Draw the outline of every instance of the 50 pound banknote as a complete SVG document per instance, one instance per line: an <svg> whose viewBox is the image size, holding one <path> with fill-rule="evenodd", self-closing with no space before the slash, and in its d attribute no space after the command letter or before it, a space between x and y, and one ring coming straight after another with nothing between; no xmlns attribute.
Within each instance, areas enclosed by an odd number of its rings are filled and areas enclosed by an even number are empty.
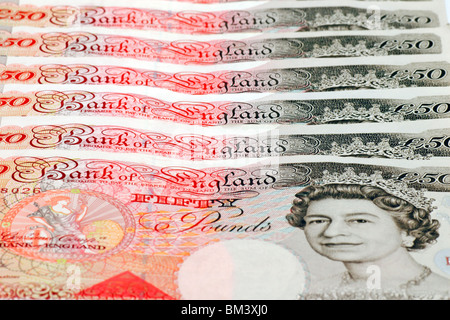
<svg viewBox="0 0 450 320"><path fill-rule="evenodd" d="M304 4L292 4L288 7L271 3L244 10L214 11L198 11L190 10L175 12L153 8L135 8L115 6L74 6L66 5L37 7L30 5L17 5L9 3L0 4L0 25L7 26L62 27L78 26L134 29L162 31L180 33L202 33L207 34L249 31L284 31L288 28L295 31L347 30L352 29L368 30L377 29L399 29L432 28L445 24L445 8L443 3L436 3L433 7L434 11L424 10L429 7L429 2L409 4L406 11L403 6L375 2L372 6L365 3L355 3L347 1L340 3L319 2Z"/></svg>
<svg viewBox="0 0 450 320"><path fill-rule="evenodd" d="M388 132L376 133L320 134L295 134L290 127L256 134L240 135L236 134L226 135L222 133L213 136L191 133L175 134L158 130L150 131L128 127L109 125L64 124L58 125L38 125L26 127L10 126L0 126L0 148L7 150L27 149L34 150L50 149L61 150L85 150L122 153L133 153L142 155L165 157L188 160L205 160L251 158L274 157L305 155L327 155L345 157L357 157L414 160L424 160L433 157L450 157L450 132L446 129L439 129L418 133L394 133Z"/></svg>
<svg viewBox="0 0 450 320"><path fill-rule="evenodd" d="M12 33L0 32L0 55L11 56L57 57L80 57L103 56L126 58L180 64L214 64L247 61L262 61L278 59L364 57L375 56L436 54L443 53L445 34L438 30L433 33L410 33L377 35L373 34L329 35L323 35L319 37L301 37L291 35L283 37L261 37L236 40L231 39L202 41L189 39L174 41L168 41L110 34L100 34L78 31L74 32L28 33Z"/></svg>
<svg viewBox="0 0 450 320"><path fill-rule="evenodd" d="M29 299L197 299L209 294L209 298L259 298L286 299L307 298L313 291L312 283L323 276L327 262L310 248L302 238L303 231L293 223L293 202L300 190L312 185L335 185L353 190L355 185L373 190L385 189L384 197L390 194L430 214L442 222L443 233L432 252L425 256L426 263L436 272L446 273L445 256L446 230L449 220L448 199L450 171L447 167L406 168L335 162L285 163L278 166L265 165L237 168L223 167L196 169L185 167L157 167L144 164L96 159L77 159L58 157L15 157L0 161L0 249L1 273L0 296L4 299L22 298ZM441 294L441 288L436 286L416 293L412 287L402 297L418 297ZM351 225L361 228L371 215L353 216ZM211 273L210 268L214 268L227 283L227 290L218 290L217 273ZM355 209L364 201L353 196L346 204ZM241 287L235 279L249 271L257 277L244 277ZM382 236L386 226L381 225L377 233L371 229L371 236ZM343 252L336 244L327 254ZM375 220L370 220L369 226L378 226ZM438 199L435 209L431 197ZM261 290L262 277L267 280ZM331 210L336 213L340 207L335 207ZM325 210L322 220L328 215Z"/></svg>
<svg viewBox="0 0 450 320"><path fill-rule="evenodd" d="M182 101L170 102L139 94L133 94L106 92L45 90L32 92L5 92L0 95L0 117L17 116L105 116L167 121L192 125L213 126L232 124L293 124L302 123L315 125L326 124L366 123L384 123L448 118L450 114L450 96L440 96L418 97L403 100L392 98L386 98L387 93L379 94L377 98L352 98L346 97L338 100L332 99L275 100L247 101Z"/></svg>
<svg viewBox="0 0 450 320"><path fill-rule="evenodd" d="M35 85L52 84L114 85L121 86L150 87L194 95L254 92L286 92L290 91L309 92L340 91L362 89L391 89L411 87L447 87L449 83L450 64L445 61L434 61L432 62L417 62L404 65L373 65L365 64L321 66L298 68L282 68L272 69L266 66L254 69L238 71L191 72L187 71L170 73L157 70L136 69L128 67L108 65L73 64L44 64L27 66L14 64L0 66L0 84L31 84Z"/></svg>

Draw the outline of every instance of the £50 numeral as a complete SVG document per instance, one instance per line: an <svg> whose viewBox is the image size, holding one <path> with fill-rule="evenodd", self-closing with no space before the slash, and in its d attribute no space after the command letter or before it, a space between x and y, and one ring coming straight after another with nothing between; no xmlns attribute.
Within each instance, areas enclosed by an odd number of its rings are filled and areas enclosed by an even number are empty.
<svg viewBox="0 0 450 320"><path fill-rule="evenodd" d="M447 76L447 71L444 69L436 68L434 69L426 69L404 70L396 70L390 74L389 78L394 78L400 80L422 80L426 79L433 80L440 80Z"/></svg>
<svg viewBox="0 0 450 320"><path fill-rule="evenodd" d="M407 140L404 144L405 147L412 147L416 149L422 148L429 149L437 149L442 147L449 148L450 148L450 137L448 136L440 136L436 137L433 137L429 139L421 138L414 138Z"/></svg>
<svg viewBox="0 0 450 320"><path fill-rule="evenodd" d="M424 50L430 49L434 47L434 41L430 40L406 40L400 41L395 39L393 40L386 40L382 42L377 45L380 49L393 50L411 50L415 49Z"/></svg>

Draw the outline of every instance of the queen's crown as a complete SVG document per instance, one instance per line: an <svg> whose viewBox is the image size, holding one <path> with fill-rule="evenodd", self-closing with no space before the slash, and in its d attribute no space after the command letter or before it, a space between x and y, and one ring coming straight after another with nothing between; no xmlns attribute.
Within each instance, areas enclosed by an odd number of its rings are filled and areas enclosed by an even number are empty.
<svg viewBox="0 0 450 320"><path fill-rule="evenodd" d="M365 173L357 174L353 168L346 168L343 173L331 173L327 170L323 172L323 177L319 180L314 181L314 185L343 184L354 184L368 186L378 187L390 194L406 201L416 207L428 211L432 211L435 207L431 206L435 199L425 197L426 189L417 190L417 189L409 187L406 182L396 179L385 179L380 171L375 171L373 174L369 175Z"/></svg>

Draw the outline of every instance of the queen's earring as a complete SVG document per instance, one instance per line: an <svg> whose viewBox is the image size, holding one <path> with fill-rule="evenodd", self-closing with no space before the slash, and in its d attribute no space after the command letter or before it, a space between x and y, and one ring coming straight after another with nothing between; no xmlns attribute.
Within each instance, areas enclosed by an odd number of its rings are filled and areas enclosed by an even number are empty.
<svg viewBox="0 0 450 320"><path fill-rule="evenodd" d="M410 248L414 246L415 237L407 234L405 231L402 235L402 246L406 248Z"/></svg>

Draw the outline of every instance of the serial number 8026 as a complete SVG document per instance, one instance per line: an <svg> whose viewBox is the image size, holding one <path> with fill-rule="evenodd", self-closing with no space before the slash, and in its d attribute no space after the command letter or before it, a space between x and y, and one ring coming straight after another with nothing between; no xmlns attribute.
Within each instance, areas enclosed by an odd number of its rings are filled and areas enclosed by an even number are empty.
<svg viewBox="0 0 450 320"><path fill-rule="evenodd" d="M34 194L41 193L41 189L39 188L30 188L26 187L16 188L8 188L4 187L6 188L0 188L0 193L3 194Z"/></svg>

